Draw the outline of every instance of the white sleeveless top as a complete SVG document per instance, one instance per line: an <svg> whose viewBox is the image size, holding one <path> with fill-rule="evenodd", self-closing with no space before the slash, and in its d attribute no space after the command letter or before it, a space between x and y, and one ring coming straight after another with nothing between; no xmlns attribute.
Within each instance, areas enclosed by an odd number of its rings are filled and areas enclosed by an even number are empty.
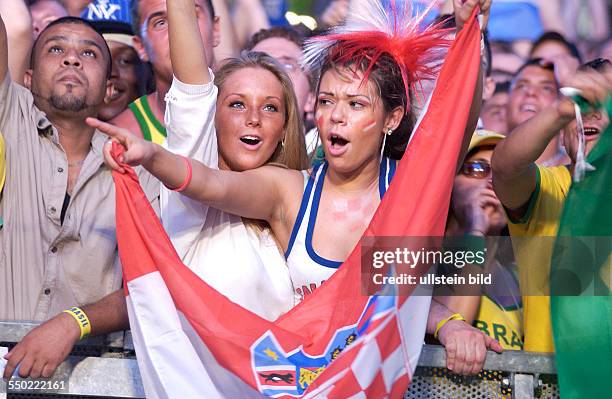
<svg viewBox="0 0 612 399"><path fill-rule="evenodd" d="M314 229L326 171L328 166L326 162L313 167L311 174L304 170L305 187L301 205L293 228L285 255L295 293L296 300L301 300L312 292L333 274L344 261L328 260L318 255L315 251L312 244ZM382 199L396 171L397 161L386 157L381 160L379 179L379 194Z"/></svg>
<svg viewBox="0 0 612 399"><path fill-rule="evenodd" d="M161 186L161 212L163 224L182 261L203 280L234 302L268 320L274 320L294 306L294 295L285 260L269 230L259 232L246 225L240 217L208 206ZM218 151L214 121L217 89L212 82L206 85L189 85L182 83L175 78L166 97L167 102L165 120L168 135L165 145L172 152L195 159L212 168L218 169Z"/></svg>

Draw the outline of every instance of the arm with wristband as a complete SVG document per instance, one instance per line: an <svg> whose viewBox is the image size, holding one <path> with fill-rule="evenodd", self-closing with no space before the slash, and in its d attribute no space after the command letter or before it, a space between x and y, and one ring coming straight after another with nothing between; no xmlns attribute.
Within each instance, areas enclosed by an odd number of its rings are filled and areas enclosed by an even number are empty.
<svg viewBox="0 0 612 399"><path fill-rule="evenodd" d="M457 374L470 375L476 374L482 369L486 357L487 349L500 353L504 350L497 341L487 336L481 331L474 328L465 322L465 318L459 314L451 311L434 297L432 299L431 306L427 323L427 333L434 335L446 349L447 363L447 368Z"/></svg>
<svg viewBox="0 0 612 399"><path fill-rule="evenodd" d="M48 378L52 376L56 369L69 354L76 343L87 336L100 335L129 328L129 324L124 293L122 290L117 290L95 303L81 307L73 307L62 312L29 332L5 357L8 362L4 372L3 378L8 380L19 366L18 375L23 378L29 377L34 378Z"/></svg>

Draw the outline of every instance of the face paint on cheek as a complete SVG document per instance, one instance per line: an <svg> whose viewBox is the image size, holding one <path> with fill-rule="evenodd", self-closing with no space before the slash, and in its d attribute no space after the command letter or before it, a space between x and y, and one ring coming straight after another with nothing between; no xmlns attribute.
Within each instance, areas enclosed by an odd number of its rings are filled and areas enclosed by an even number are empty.
<svg viewBox="0 0 612 399"><path fill-rule="evenodd" d="M324 119L322 115L318 115L316 119L316 126L319 131L322 129L323 125L323 119Z"/></svg>
<svg viewBox="0 0 612 399"><path fill-rule="evenodd" d="M366 132L372 129L376 126L376 120L369 120L363 127L363 131Z"/></svg>

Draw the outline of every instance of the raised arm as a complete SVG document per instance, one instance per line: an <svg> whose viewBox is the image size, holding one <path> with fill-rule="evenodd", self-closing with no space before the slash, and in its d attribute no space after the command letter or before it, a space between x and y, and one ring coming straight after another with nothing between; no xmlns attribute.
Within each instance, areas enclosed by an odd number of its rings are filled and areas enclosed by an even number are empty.
<svg viewBox="0 0 612 399"><path fill-rule="evenodd" d="M175 76L168 94L164 119L167 132L165 148L174 153L194 159L211 168L218 168L218 149L214 125L215 108L218 89L212 82L204 49L196 17L201 10L194 11L193 3L188 7L183 0L168 2L169 30L169 39L171 47L171 57ZM208 213L208 206L179 193L162 186L160 192L161 218L165 228L179 256L183 257L198 238ZM186 49L191 53L189 58L184 55ZM187 30L190 34L183 34L181 30Z"/></svg>
<svg viewBox="0 0 612 399"><path fill-rule="evenodd" d="M567 98L563 97L555 104L543 110L535 116L513 130L508 137L497 145L492 159L493 177L493 186L498 197L504 206L510 210L515 212L514 217L520 218L524 212L524 208L536 187L536 161L544 151L548 144L558 133L565 126L575 118L574 104ZM580 89L584 97L594 103L598 101L603 102L607 95L610 86L603 74L595 72L579 72L564 85Z"/></svg>
<svg viewBox="0 0 612 399"><path fill-rule="evenodd" d="M543 110L531 119L520 125L504 140L497 145L492 160L494 189L499 199L506 208L512 211L518 210L526 204L534 191L536 186L536 161L544 151L549 143L572 118L572 114L560 113L555 105ZM515 217L520 218L521 214L516 214Z"/></svg>
<svg viewBox="0 0 612 399"><path fill-rule="evenodd" d="M28 67L29 57L33 39L31 17L26 5L23 0L2 0L0 3L0 15L3 21L1 29L0 48L0 74L3 79L7 71L7 67L13 80L18 83L23 85L23 80L25 72Z"/></svg>
<svg viewBox="0 0 612 399"><path fill-rule="evenodd" d="M192 84L205 84L211 81L211 77L208 68L208 62L197 22L197 13L205 12L205 10L195 7L193 0L167 0L167 9L169 24L169 31L170 53L174 75L183 83Z"/></svg>

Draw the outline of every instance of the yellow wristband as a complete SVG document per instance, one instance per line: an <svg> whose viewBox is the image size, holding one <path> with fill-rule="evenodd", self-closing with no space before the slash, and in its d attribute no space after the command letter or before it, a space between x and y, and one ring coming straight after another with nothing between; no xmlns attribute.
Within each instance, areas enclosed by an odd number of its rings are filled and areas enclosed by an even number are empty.
<svg viewBox="0 0 612 399"><path fill-rule="evenodd" d="M81 340L87 337L91 332L91 325L89 320L87 316L84 311L77 307L75 307L62 311L65 313L69 314L75 319L79 326L81 332L80 337Z"/></svg>
<svg viewBox="0 0 612 399"><path fill-rule="evenodd" d="M437 324L436 329L434 334L434 338L438 339L438 334L441 328L448 322L452 320L466 321L465 320L465 318L458 313L455 313L449 317L442 320Z"/></svg>

